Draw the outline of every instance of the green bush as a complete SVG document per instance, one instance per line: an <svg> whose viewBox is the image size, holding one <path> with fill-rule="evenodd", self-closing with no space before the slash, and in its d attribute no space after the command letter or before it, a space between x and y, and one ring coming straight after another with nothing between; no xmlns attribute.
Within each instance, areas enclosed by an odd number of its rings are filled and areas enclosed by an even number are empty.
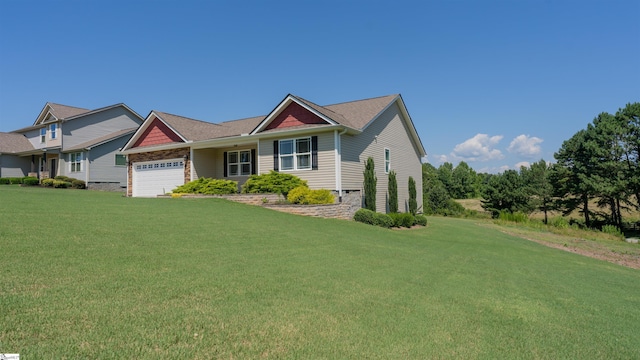
<svg viewBox="0 0 640 360"><path fill-rule="evenodd" d="M41 185L47 187L52 187L54 186L54 182L55 180L51 178L46 178L41 181Z"/></svg>
<svg viewBox="0 0 640 360"><path fill-rule="evenodd" d="M372 225L381 226L379 227L389 228L393 226L393 220L388 215L379 213L366 209L362 208L357 211L354 215L354 220L360 222Z"/></svg>
<svg viewBox="0 0 640 360"><path fill-rule="evenodd" d="M624 235L618 227L614 225L603 225L601 229L602 232L608 234L624 239Z"/></svg>
<svg viewBox="0 0 640 360"><path fill-rule="evenodd" d="M335 202L335 198L333 194L328 190L324 189L316 190L312 190L305 186L300 186L293 189L288 193L287 197L287 201L293 204L313 205L318 204L332 204Z"/></svg>
<svg viewBox="0 0 640 360"><path fill-rule="evenodd" d="M59 175L54 177L54 180L58 180L62 181L71 182L76 179L74 179L63 175Z"/></svg>
<svg viewBox="0 0 640 360"><path fill-rule="evenodd" d="M61 180L55 180L54 178L53 183L53 187L56 188L68 188L72 186L72 185L70 182Z"/></svg>
<svg viewBox="0 0 640 360"><path fill-rule="evenodd" d="M567 229L569 226L569 222L563 217L556 217L550 220L549 224L557 228L562 229Z"/></svg>
<svg viewBox="0 0 640 360"><path fill-rule="evenodd" d="M176 193L199 194L217 195L228 194L233 194L237 193L238 186L236 181L220 179L204 178L199 178L199 179L192 181L178 187L171 192Z"/></svg>
<svg viewBox="0 0 640 360"><path fill-rule="evenodd" d="M389 213L388 216L392 219L393 223L393 227L404 227L409 228L413 226L415 222L415 217L410 213Z"/></svg>
<svg viewBox="0 0 640 360"><path fill-rule="evenodd" d="M10 179L8 178L0 178L0 184L10 184Z"/></svg>
<svg viewBox="0 0 640 360"><path fill-rule="evenodd" d="M527 223L529 220L528 216L524 213L518 211L513 213L509 211L503 210L499 212L499 218L500 220L513 222L520 223Z"/></svg>
<svg viewBox="0 0 640 360"><path fill-rule="evenodd" d="M35 186L39 185L39 179L35 177L25 177L23 180L23 184L27 186Z"/></svg>
<svg viewBox="0 0 640 360"><path fill-rule="evenodd" d="M11 185L12 184L22 184L22 182L23 178L21 177L10 177L12 178L8 178Z"/></svg>
<svg viewBox="0 0 640 360"><path fill-rule="evenodd" d="M85 181L77 179L70 179L71 181L71 187L77 189L84 189L86 188L86 184Z"/></svg>
<svg viewBox="0 0 640 360"><path fill-rule="evenodd" d="M257 175L258 174L251 175L242 187L242 193L272 193L281 194L286 197L291 190L297 187L302 186L307 187L307 182L294 175L272 171L268 173Z"/></svg>
<svg viewBox="0 0 640 360"><path fill-rule="evenodd" d="M415 221L416 225L427 226L427 217L423 215L416 215L415 217Z"/></svg>

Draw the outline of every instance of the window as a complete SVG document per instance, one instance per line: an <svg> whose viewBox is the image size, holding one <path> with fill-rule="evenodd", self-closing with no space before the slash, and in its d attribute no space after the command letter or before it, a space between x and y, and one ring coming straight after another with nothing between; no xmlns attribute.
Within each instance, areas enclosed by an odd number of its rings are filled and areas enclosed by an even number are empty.
<svg viewBox="0 0 640 360"><path fill-rule="evenodd" d="M279 169L284 171L289 170L304 170L312 168L312 163L311 138L302 138L298 139L282 140L279 143Z"/></svg>
<svg viewBox="0 0 640 360"><path fill-rule="evenodd" d="M126 164L126 156L121 154L116 154L115 157L115 165L118 166L125 166Z"/></svg>
<svg viewBox="0 0 640 360"><path fill-rule="evenodd" d="M70 167L70 171L73 172L78 172L82 171L82 162L83 154L82 152L78 152L76 153L71 153L69 157Z"/></svg>
<svg viewBox="0 0 640 360"><path fill-rule="evenodd" d="M241 151L233 151L227 152L227 176L242 176L251 175L252 169L252 161L251 150L243 150Z"/></svg>
<svg viewBox="0 0 640 360"><path fill-rule="evenodd" d="M384 150L385 152L385 173L389 173L390 169L390 150L385 148Z"/></svg>
<svg viewBox="0 0 640 360"><path fill-rule="evenodd" d="M49 126L50 136L51 139L56 139L57 135L57 124L54 123Z"/></svg>
<svg viewBox="0 0 640 360"><path fill-rule="evenodd" d="M40 131L40 141L41 143L45 143L46 141L46 128L41 128Z"/></svg>

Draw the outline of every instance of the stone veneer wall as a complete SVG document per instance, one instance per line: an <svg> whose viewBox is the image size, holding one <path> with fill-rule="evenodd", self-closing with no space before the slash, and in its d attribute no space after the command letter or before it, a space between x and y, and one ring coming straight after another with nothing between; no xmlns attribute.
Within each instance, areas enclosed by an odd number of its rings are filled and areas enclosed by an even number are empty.
<svg viewBox="0 0 640 360"><path fill-rule="evenodd" d="M184 173L184 179L185 183L190 181L191 174L190 157L189 159L190 149L188 148L181 148L177 149L173 149L150 152L131 154L128 155L128 177L127 196L132 196L132 165L134 162L153 161L161 160L165 159L184 158L185 160L184 164L185 168Z"/></svg>
<svg viewBox="0 0 640 360"><path fill-rule="evenodd" d="M121 186L119 182L91 182L87 184L87 189L91 190L104 191L123 192L127 189L125 187Z"/></svg>
<svg viewBox="0 0 640 360"><path fill-rule="evenodd" d="M343 193L342 202L337 202L335 204L311 205L278 204L278 201L283 200L283 196L276 194L243 194L221 195L196 195L184 194L179 197L186 198L197 198L208 197L223 198L228 200L252 205L256 205L278 211L301 215L328 218L334 218L351 220L357 210L361 208L361 195L359 191L353 191ZM161 196L165 198L171 196ZM336 195L336 201L338 200Z"/></svg>

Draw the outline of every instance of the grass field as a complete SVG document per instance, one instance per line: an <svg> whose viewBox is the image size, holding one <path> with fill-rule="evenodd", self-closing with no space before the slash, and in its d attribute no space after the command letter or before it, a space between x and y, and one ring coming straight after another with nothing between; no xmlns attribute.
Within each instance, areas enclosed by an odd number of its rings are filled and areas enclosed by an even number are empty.
<svg viewBox="0 0 640 360"><path fill-rule="evenodd" d="M432 217L427 228L400 231L383 229L347 221L301 217L215 199L134 199L111 193L0 186L0 353L18 353L25 359L187 358L192 359L318 358L387 359L491 358L556 359L640 359L640 271L542 246L469 220Z"/></svg>

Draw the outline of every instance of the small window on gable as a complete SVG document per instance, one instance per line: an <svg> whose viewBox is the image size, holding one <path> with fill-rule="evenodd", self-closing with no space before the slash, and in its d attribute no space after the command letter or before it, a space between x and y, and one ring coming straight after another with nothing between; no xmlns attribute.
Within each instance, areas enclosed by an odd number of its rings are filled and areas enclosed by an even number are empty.
<svg viewBox="0 0 640 360"><path fill-rule="evenodd" d="M384 150L385 152L385 173L389 173L390 169L390 150L385 148Z"/></svg>
<svg viewBox="0 0 640 360"><path fill-rule="evenodd" d="M126 156L121 154L116 154L115 157L115 165L118 166L125 166L126 164Z"/></svg>

